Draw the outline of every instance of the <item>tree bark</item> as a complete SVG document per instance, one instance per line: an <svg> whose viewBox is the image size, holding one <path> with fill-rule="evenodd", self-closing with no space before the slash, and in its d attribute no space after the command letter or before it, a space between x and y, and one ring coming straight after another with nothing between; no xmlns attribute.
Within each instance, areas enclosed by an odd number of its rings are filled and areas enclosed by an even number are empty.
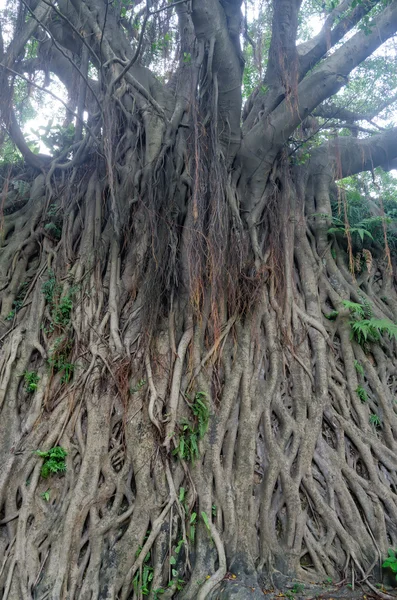
<svg viewBox="0 0 397 600"><path fill-rule="evenodd" d="M122 27L121 7L97 0L52 3L27 3L37 18L24 20L21 39L11 41L1 60L2 80L11 92L18 74L49 70L70 89L79 81L74 107L80 120L74 135L48 164L29 150L14 112L12 94L2 105L2 124L27 161L10 167L2 179L0 265L0 592L4 600L225 598L262 597L266 585L284 586L289 582L318 582L366 575L397 541L397 472L396 347L397 296L390 262L383 249L369 240L363 249L329 234L336 180L380 166L391 169L397 158L396 127L366 138L339 137L312 149L304 165L293 158L289 139L304 119L345 84L351 71L397 31L397 2L388 3L376 16L376 25L368 35L358 31L324 60L328 31L333 46L372 8L366 2L347 15L347 2L328 18L324 30L303 54L296 42L300 2L276 2L264 100L255 91L241 123L243 56L239 44L240 0L175 2L180 42L178 66L166 85L143 65L139 55L149 47L145 28L132 40L131 28ZM386 324L378 335L361 342L352 329L355 318L346 302L360 306L367 321L374 317ZM154 2L134 2L147 28L166 7ZM30 63L23 52L28 39L39 39L38 54ZM366 268L355 275L350 266L366 250Z"/></svg>

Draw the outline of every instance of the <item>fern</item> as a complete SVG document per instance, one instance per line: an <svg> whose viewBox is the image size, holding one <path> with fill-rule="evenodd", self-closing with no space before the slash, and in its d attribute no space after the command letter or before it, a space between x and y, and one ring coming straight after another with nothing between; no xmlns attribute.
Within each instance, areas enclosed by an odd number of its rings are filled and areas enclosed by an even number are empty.
<svg viewBox="0 0 397 600"><path fill-rule="evenodd" d="M180 424L181 430L178 443L172 454L180 457L178 458L193 462L199 455L199 450L198 443L204 436L208 428L210 412L205 400L206 396L205 392L198 392L195 397L194 401L190 407L196 419L196 423L192 423L187 419L183 419Z"/></svg>
<svg viewBox="0 0 397 600"><path fill-rule="evenodd" d="M364 237L367 236L372 240L374 239L371 233L365 227L361 227L360 226L356 227L351 227L347 228L343 227L332 227L328 229L328 233L330 234L339 232L345 235L349 234L347 233L353 234L357 234L360 238L362 242L364 241Z"/></svg>
<svg viewBox="0 0 397 600"><path fill-rule="evenodd" d="M56 446L47 451L43 451L37 450L36 453L39 457L43 458L44 460L41 470L41 477L46 478L53 474L60 474L66 472L66 465L65 460L67 453L65 449L60 446Z"/></svg>
<svg viewBox="0 0 397 600"><path fill-rule="evenodd" d="M357 372L363 376L364 376L364 369L359 361L355 360L354 363L355 368Z"/></svg>
<svg viewBox="0 0 397 600"><path fill-rule="evenodd" d="M356 389L356 392L362 403L363 403L367 402L368 398L367 392L366 391L362 386L358 386Z"/></svg>
<svg viewBox="0 0 397 600"><path fill-rule="evenodd" d="M353 315L364 318L365 317L365 313L364 308L362 304L357 303L347 300L343 300L342 303L345 308L348 308Z"/></svg>
<svg viewBox="0 0 397 600"><path fill-rule="evenodd" d="M376 342L380 340L382 334L387 334L390 339L394 337L397 341L397 325L386 319L378 319L372 318L370 319L364 319L350 322L352 333L352 338L356 340L361 345L368 341L372 342Z"/></svg>

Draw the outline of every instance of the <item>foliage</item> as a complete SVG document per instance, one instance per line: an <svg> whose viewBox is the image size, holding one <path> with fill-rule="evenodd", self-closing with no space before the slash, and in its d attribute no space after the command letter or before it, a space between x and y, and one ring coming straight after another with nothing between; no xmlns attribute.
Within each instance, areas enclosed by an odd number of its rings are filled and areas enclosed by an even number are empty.
<svg viewBox="0 0 397 600"><path fill-rule="evenodd" d="M150 564L151 554L150 550L146 555L141 569L138 569L133 579L133 584L134 590L136 594L140 594L145 596L149 595L151 591L151 587L154 574L152 565ZM142 546L139 546L135 556L138 558L142 550ZM150 532L148 531L145 536L144 541L145 542L149 536Z"/></svg>
<svg viewBox="0 0 397 600"><path fill-rule="evenodd" d="M131 393L136 393L140 391L146 384L146 380L144 379L140 379L137 384L131 388Z"/></svg>
<svg viewBox="0 0 397 600"><path fill-rule="evenodd" d="M50 489L47 490L41 494L41 497L47 502L49 502L50 498Z"/></svg>
<svg viewBox="0 0 397 600"><path fill-rule="evenodd" d="M358 396L363 403L367 402L368 398L368 396L366 391L362 386L358 386L356 389L356 392Z"/></svg>
<svg viewBox="0 0 397 600"><path fill-rule="evenodd" d="M44 143L50 151L51 155L56 156L64 149L69 147L73 142L75 131L75 127L72 123L65 127L57 123L55 125L53 117L45 126L41 126L36 130L31 130L43 144Z"/></svg>
<svg viewBox="0 0 397 600"><path fill-rule="evenodd" d="M42 292L47 302L51 303L54 301L54 297L60 292L61 287L57 284L55 276L54 271L48 269L48 278L46 282L42 286Z"/></svg>
<svg viewBox="0 0 397 600"><path fill-rule="evenodd" d="M19 164L22 165L23 161L23 158L16 146L8 136L6 138L0 148L0 168L6 165L10 165L11 164L15 166Z"/></svg>
<svg viewBox="0 0 397 600"><path fill-rule="evenodd" d="M346 236L349 233L354 236L354 235L358 235L362 242L364 241L364 237L367 236L372 240L374 239L372 234L367 227L369 225L363 221L359 223L355 226L347 226L339 219L333 216L333 220L337 225L336 227L332 227L328 229L328 234L335 233L341 233Z"/></svg>
<svg viewBox="0 0 397 600"><path fill-rule="evenodd" d="M343 300L343 305L349 309L353 318L350 322L351 330L351 337L362 346L367 342L379 342L384 333L391 339L397 340L397 325L388 319L377 319L373 317L368 318L372 313L372 306L363 298L363 304L352 302L347 300ZM356 369L359 371L359 367L355 364Z"/></svg>
<svg viewBox="0 0 397 600"><path fill-rule="evenodd" d="M355 360L354 363L355 368L358 373L363 376L364 376L364 369L359 361Z"/></svg>
<svg viewBox="0 0 397 600"><path fill-rule="evenodd" d="M64 383L69 383L73 375L75 368L75 364L69 361L69 357L71 349L71 342L66 336L62 336L56 339L48 359L48 363L53 372L62 373L61 382Z"/></svg>
<svg viewBox="0 0 397 600"><path fill-rule="evenodd" d="M351 321L352 337L361 345L368 341L373 342L379 342L382 334L387 334L390 339L394 337L397 341L397 326L388 319L378 319L373 318L369 319L364 319L355 321Z"/></svg>
<svg viewBox="0 0 397 600"><path fill-rule="evenodd" d="M371 413L369 419L370 423L374 425L375 427L379 427L381 425L381 421L380 417L376 414L375 413Z"/></svg>
<svg viewBox="0 0 397 600"><path fill-rule="evenodd" d="M339 311L334 310L327 314L324 314L325 318L326 318L331 321L335 321L339 313Z"/></svg>
<svg viewBox="0 0 397 600"><path fill-rule="evenodd" d="M25 391L28 393L33 393L37 390L38 384L38 383L40 379L36 371L27 371L24 373L25 387Z"/></svg>
<svg viewBox="0 0 397 600"><path fill-rule="evenodd" d="M366 172L347 177L339 182L340 192L338 196L338 201L332 204L332 220L334 225L328 232L341 232L345 237L348 229L353 238L353 243L360 241L362 246L364 241L384 247L386 234L387 244L392 252L397 252L397 192L396 179L392 173L386 172L377 167L372 174ZM341 213L344 206L346 211L345 220L341 221Z"/></svg>
<svg viewBox="0 0 397 600"><path fill-rule="evenodd" d="M8 322L9 321L13 320L16 315L21 309L23 307L28 286L28 282L24 282L20 287L13 303L13 308L10 312L5 318Z"/></svg>
<svg viewBox="0 0 397 600"><path fill-rule="evenodd" d="M61 228L55 223L51 221L50 223L45 224L44 229L51 235L56 239L58 240L61 238L62 232Z"/></svg>
<svg viewBox="0 0 397 600"><path fill-rule="evenodd" d="M43 451L37 450L36 453L39 457L43 458L44 460L41 470L41 475L43 478L47 478L51 475L56 474L63 474L66 470L66 464L65 460L67 453L65 449L60 446L56 446L47 451Z"/></svg>
<svg viewBox="0 0 397 600"><path fill-rule="evenodd" d="M397 579L397 549L395 550L394 550L390 548L388 551L388 556L382 564L383 569L384 568L389 568L396 576L396 581Z"/></svg>
<svg viewBox="0 0 397 600"><path fill-rule="evenodd" d="M48 332L54 331L55 326L62 329L69 325L71 317L71 313L73 308L73 300L77 291L78 287L70 287L66 294L62 295L62 286L57 283L55 275L53 271L49 269L48 274L48 280L42 285L42 291L46 300L50 306L51 321L48 328Z"/></svg>
<svg viewBox="0 0 397 600"><path fill-rule="evenodd" d="M195 524L197 516L197 513L193 512L190 517L190 521L189 536L191 542L193 543L195 538L196 525Z"/></svg>
<svg viewBox="0 0 397 600"><path fill-rule="evenodd" d="M203 520L206 527L209 532L211 532L208 515L207 516L206 512L202 511L201 514Z"/></svg>
<svg viewBox="0 0 397 600"><path fill-rule="evenodd" d="M209 421L209 410L205 400L206 395L202 392L198 392L195 397L194 401L190 406L193 413L196 418L194 424L187 419L183 419L180 424L180 432L178 444L172 453L189 462L193 462L199 455L198 443L204 436L207 430Z"/></svg>
<svg viewBox="0 0 397 600"><path fill-rule="evenodd" d="M366 317L363 305L361 304L346 300L343 300L342 303L343 304L345 308L349 309L349 310L354 316L362 318Z"/></svg>

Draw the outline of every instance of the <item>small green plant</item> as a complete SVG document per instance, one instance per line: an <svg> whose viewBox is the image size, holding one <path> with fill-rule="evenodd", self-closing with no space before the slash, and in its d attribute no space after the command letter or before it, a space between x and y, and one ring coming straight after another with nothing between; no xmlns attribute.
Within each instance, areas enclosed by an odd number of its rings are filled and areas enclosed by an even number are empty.
<svg viewBox="0 0 397 600"><path fill-rule="evenodd" d="M206 512L202 511L201 514L201 516L207 529L210 534L211 532L210 525L208 515L207 516Z"/></svg>
<svg viewBox="0 0 397 600"><path fill-rule="evenodd" d="M379 427L381 425L381 421L380 417L376 414L375 413L371 413L369 419L370 423L374 425L375 427Z"/></svg>
<svg viewBox="0 0 397 600"><path fill-rule="evenodd" d="M44 460L41 470L41 476L45 479L54 474L63 474L66 470L66 464L65 460L67 453L65 449L60 446L56 446L47 451L43 451L37 450L36 453L39 457L43 458Z"/></svg>
<svg viewBox="0 0 397 600"><path fill-rule="evenodd" d="M69 357L71 349L71 342L66 336L61 336L56 339L48 359L48 363L52 371L53 372L62 373L61 382L64 383L68 383L71 381L75 368L75 364L70 362L68 357Z"/></svg>
<svg viewBox="0 0 397 600"><path fill-rule="evenodd" d="M338 311L334 310L327 314L324 314L325 318L329 319L327 320L335 321L339 313Z"/></svg>
<svg viewBox="0 0 397 600"><path fill-rule="evenodd" d="M23 307L25 299L28 286L28 282L24 282L20 287L13 303L13 307L11 311L7 315L4 319L8 321L11 321L21 309Z"/></svg>
<svg viewBox="0 0 397 600"><path fill-rule="evenodd" d="M71 287L66 294L62 295L62 286L57 283L54 272L51 270L48 271L48 280L42 285L42 291L46 300L50 304L51 319L52 321L48 330L48 332L52 332L55 326L62 328L66 327L70 322L72 309L73 309L73 300L78 288L76 287Z"/></svg>
<svg viewBox="0 0 397 600"><path fill-rule="evenodd" d="M358 373L363 376L364 376L364 369L359 361L355 360L354 363L355 368L357 372Z"/></svg>
<svg viewBox="0 0 397 600"><path fill-rule="evenodd" d="M356 389L356 392L358 396L362 403L366 403L368 399L368 396L366 391L363 387L359 385Z"/></svg>
<svg viewBox="0 0 397 600"><path fill-rule="evenodd" d="M60 292L60 286L57 284L55 276L54 271L50 270L48 272L48 278L46 282L42 286L42 292L47 302L51 303L54 301L54 297Z"/></svg>
<svg viewBox="0 0 397 600"><path fill-rule="evenodd" d="M71 312L73 307L72 294L69 294L63 297L59 300L59 304L53 308L52 313L52 318L55 324L62 326L68 325L70 321Z"/></svg>
<svg viewBox="0 0 397 600"><path fill-rule="evenodd" d="M133 584L134 590L137 595L140 593L141 595L146 596L150 594L151 590L151 583L153 579L153 568L150 563L151 555L150 550L145 557L142 567L142 569L138 569L133 579ZM139 545L137 552L135 553L135 557L138 558L142 551L143 547ZM148 530L145 535L143 543L147 540L150 534L150 530Z"/></svg>
<svg viewBox="0 0 397 600"><path fill-rule="evenodd" d="M183 55L183 62L189 64L191 63L191 58L192 58L190 53L188 52L184 52Z"/></svg>
<svg viewBox="0 0 397 600"><path fill-rule="evenodd" d="M203 438L208 428L209 420L209 409L206 403L206 394L199 391L196 395L193 405L191 407L193 413L196 417L198 422L198 427L199 439Z"/></svg>
<svg viewBox="0 0 397 600"><path fill-rule="evenodd" d="M293 594L302 594L305 588L304 584L300 583L295 583L291 590Z"/></svg>
<svg viewBox="0 0 397 600"><path fill-rule="evenodd" d="M352 336L360 345L364 345L367 341L372 342L379 342L382 334L387 334L390 339L394 337L397 341L397 325L386 319L378 319L372 318L370 319L364 319L355 321L351 321Z"/></svg>
<svg viewBox="0 0 397 600"><path fill-rule="evenodd" d="M184 540L182 539L181 538L178 542L178 543L175 549L175 553L178 554L179 554L180 551L184 543Z"/></svg>
<svg viewBox="0 0 397 600"><path fill-rule="evenodd" d="M327 577L324 582L324 583L328 584L332 584L333 582L332 578L331 577Z"/></svg>
<svg viewBox="0 0 397 600"><path fill-rule="evenodd" d="M145 379L141 379L136 385L131 388L131 393L136 393L140 391L146 384L146 380Z"/></svg>
<svg viewBox="0 0 397 600"><path fill-rule="evenodd" d="M348 308L353 318L350 322L351 332L351 338L358 342L362 347L368 342L379 342L384 333L391 339L397 340L397 325L388 319L377 319L372 316L372 306L367 300L363 298L363 304L352 302L347 300L343 300L343 305ZM359 371L357 367L355 362L356 369Z"/></svg>
<svg viewBox="0 0 397 600"><path fill-rule="evenodd" d="M347 307L353 316L360 318L364 318L366 316L365 314L364 307L362 304L346 300L343 300L342 303L346 309Z"/></svg>
<svg viewBox="0 0 397 600"><path fill-rule="evenodd" d="M397 549L395 550L394 550L390 548L388 551L388 556L384 562L382 563L382 567L385 568L389 568L396 576L396 581L397 579Z"/></svg>
<svg viewBox="0 0 397 600"><path fill-rule="evenodd" d="M340 233L345 236L349 234L353 237L358 237L363 243L365 235L372 240L374 239L372 234L369 230L370 227L373 226L373 220L369 219L365 219L358 223L352 227L348 226L340 219L336 217L332 217L332 220L335 226L328 229L328 234Z"/></svg>
<svg viewBox="0 0 397 600"><path fill-rule="evenodd" d="M25 391L28 393L33 393L37 390L38 384L38 383L40 379L36 371L26 371L23 376L24 376L25 384Z"/></svg>
<svg viewBox="0 0 397 600"><path fill-rule="evenodd" d="M183 419L180 424L181 429L178 443L172 454L179 456L179 458L192 462L199 456L199 452L198 443L204 436L208 428L209 420L209 409L205 401L206 395L202 392L198 392L195 397L194 401L190 406L196 421L193 423L187 419Z"/></svg>
<svg viewBox="0 0 397 600"><path fill-rule="evenodd" d="M182 503L184 503L186 492L184 487L181 487L179 490L179 501Z"/></svg>
<svg viewBox="0 0 397 600"><path fill-rule="evenodd" d="M47 502L49 502L50 498L50 489L47 490L41 494L41 497Z"/></svg>
<svg viewBox="0 0 397 600"><path fill-rule="evenodd" d="M197 516L197 513L194 512L191 514L190 521L189 538L192 543L194 542L195 536L196 526L195 524Z"/></svg>
<svg viewBox="0 0 397 600"><path fill-rule="evenodd" d="M181 591L185 585L185 580L178 578L175 582L177 591Z"/></svg>
<svg viewBox="0 0 397 600"><path fill-rule="evenodd" d="M57 240L61 239L62 231L54 222L48 222L44 227L45 231L47 231L51 236Z"/></svg>

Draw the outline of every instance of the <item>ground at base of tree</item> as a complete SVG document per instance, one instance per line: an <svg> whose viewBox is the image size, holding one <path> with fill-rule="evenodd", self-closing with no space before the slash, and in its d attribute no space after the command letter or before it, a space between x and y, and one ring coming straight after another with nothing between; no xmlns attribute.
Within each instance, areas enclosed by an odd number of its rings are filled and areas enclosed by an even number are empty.
<svg viewBox="0 0 397 600"><path fill-rule="evenodd" d="M255 584L245 576L239 577L233 573L228 573L220 584L214 591L210 597L210 600L258 600L276 600L280 599L293 600L373 600L379 599L386 600L393 598L397 598L397 587L393 587L379 583L374 585L378 590L377 594L366 585L357 585L356 589L352 589L351 584L335 585L323 584L291 583L281 587L280 588L269 582L264 586L257 583Z"/></svg>

